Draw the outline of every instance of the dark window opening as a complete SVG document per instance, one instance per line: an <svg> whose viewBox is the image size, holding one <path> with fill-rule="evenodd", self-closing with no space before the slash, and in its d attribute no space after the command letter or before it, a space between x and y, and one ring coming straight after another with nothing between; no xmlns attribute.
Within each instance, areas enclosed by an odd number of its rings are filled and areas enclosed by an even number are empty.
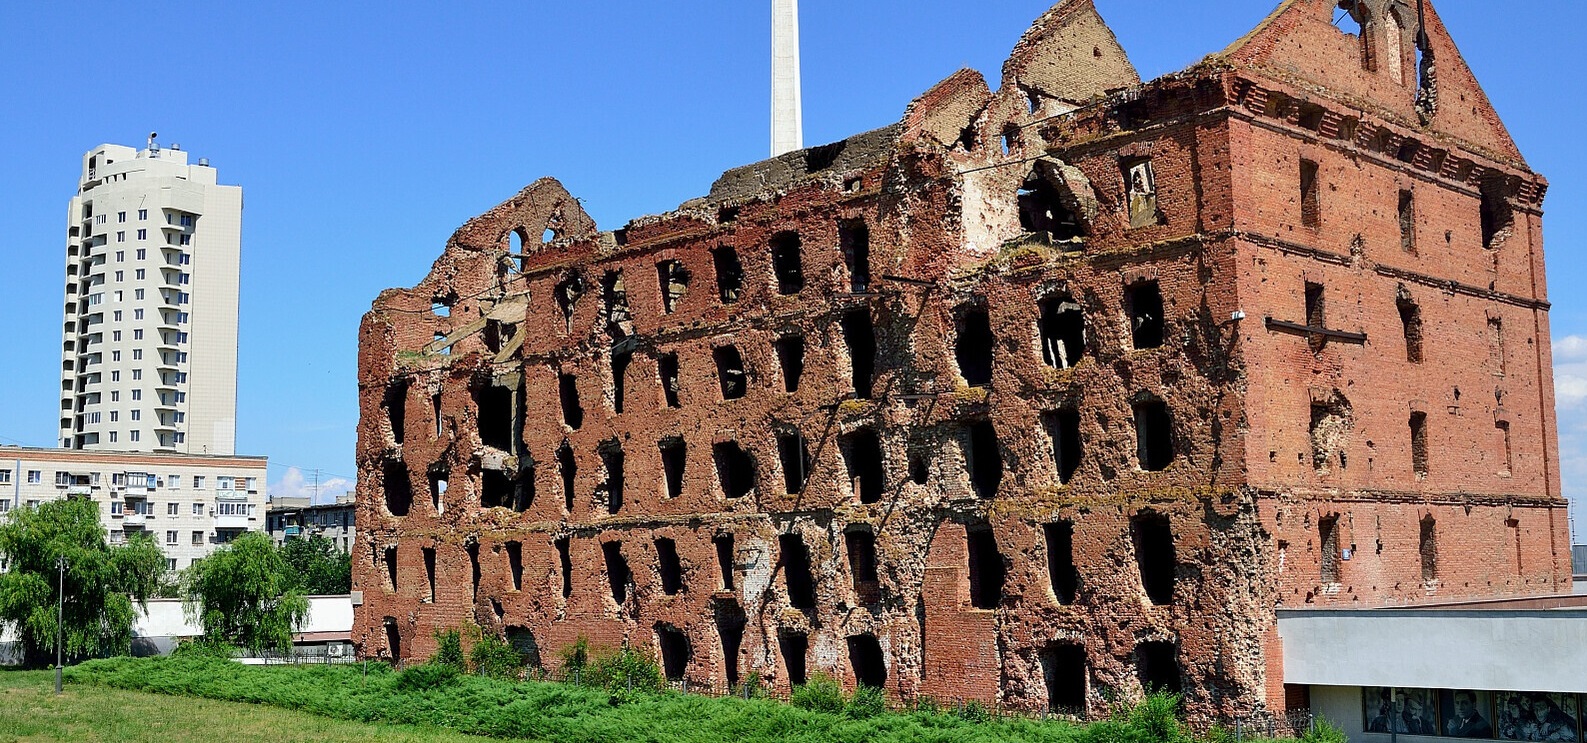
<svg viewBox="0 0 1587 743"><path fill-rule="evenodd" d="M797 392L804 369L805 347L805 340L803 336L797 335L783 337L774 342L774 349L778 358L783 380L784 390L789 393Z"/></svg>
<svg viewBox="0 0 1587 743"><path fill-rule="evenodd" d="M771 255L778 293L784 295L798 294L804 287L804 279L801 253L802 249L801 240L796 232L783 232L773 236L771 243Z"/></svg>
<svg viewBox="0 0 1587 743"><path fill-rule="evenodd" d="M755 464L751 455L736 442L729 441L713 444L713 457L724 497L731 499L740 498L752 492L756 484Z"/></svg>
<svg viewBox="0 0 1587 743"><path fill-rule="evenodd" d="M1138 349L1146 349L1162 347L1164 339L1164 322L1165 316L1163 299L1158 282L1154 280L1148 280L1135 283L1127 287L1125 295L1125 307L1130 320L1133 348Z"/></svg>
<svg viewBox="0 0 1587 743"><path fill-rule="evenodd" d="M521 513L526 511L532 506L535 496L535 462L526 456L520 463L520 469L514 482L513 499L509 506L513 510Z"/></svg>
<svg viewBox="0 0 1587 743"><path fill-rule="evenodd" d="M1309 327L1321 329L1326 327L1324 286L1320 283L1306 282L1304 291L1306 323Z"/></svg>
<svg viewBox="0 0 1587 743"><path fill-rule="evenodd" d="M1411 363L1423 363L1423 324L1420 308L1408 296L1402 295L1396 301L1405 341L1407 361Z"/></svg>
<svg viewBox="0 0 1587 743"><path fill-rule="evenodd" d="M442 402L440 393L435 393L431 398L435 435L437 439L441 438L443 431Z"/></svg>
<svg viewBox="0 0 1587 743"><path fill-rule="evenodd" d="M724 304L736 302L741 297L743 282L743 270L741 262L735 249L731 247L723 246L712 250L713 263L720 300Z"/></svg>
<svg viewBox="0 0 1587 743"><path fill-rule="evenodd" d="M383 551L383 558L386 571L387 583L389 589L394 592L398 589L398 573L397 550L396 546L386 547Z"/></svg>
<svg viewBox="0 0 1587 743"><path fill-rule="evenodd" d="M511 435L513 446L512 452L521 457L528 457L528 447L525 437L525 429L527 417L527 406L526 385L521 376L513 395L514 401L511 428Z"/></svg>
<svg viewBox="0 0 1587 743"><path fill-rule="evenodd" d="M679 376L679 361L676 353L668 353L660 356L658 360L658 367L665 406L671 408L682 408L679 394L681 387Z"/></svg>
<svg viewBox="0 0 1587 743"><path fill-rule="evenodd" d="M1513 217L1509 204L1499 191L1503 183L1497 181L1484 184L1481 190L1480 216L1483 248L1494 249L1499 247L1503 234L1511 225Z"/></svg>
<svg viewBox="0 0 1587 743"><path fill-rule="evenodd" d="M471 577L471 601L477 601L479 586L481 581L482 575L481 567L479 557L479 546L477 542L470 542L465 545L465 551L470 561Z"/></svg>
<svg viewBox="0 0 1587 743"><path fill-rule="evenodd" d="M1040 307L1039 332L1043 361L1049 366L1061 369L1070 368L1078 364L1085 350L1084 316L1081 307L1068 296L1056 296L1041 300Z"/></svg>
<svg viewBox="0 0 1587 743"><path fill-rule="evenodd" d="M839 446L844 456L850 482L861 503L876 503L881 499L886 486L884 454L881 442L874 429L866 427L844 436Z"/></svg>
<svg viewBox="0 0 1587 743"><path fill-rule="evenodd" d="M477 390L475 396L478 430L481 443L486 446L506 451L512 451L514 399L513 391L507 387L493 385Z"/></svg>
<svg viewBox="0 0 1587 743"><path fill-rule="evenodd" d="M796 609L813 609L815 605L814 578L811 568L808 549L799 534L781 534L779 538L779 553L790 606Z"/></svg>
<svg viewBox="0 0 1587 743"><path fill-rule="evenodd" d="M383 466L383 487L387 511L394 517L404 517L408 515L412 501L412 487L407 466L400 460L387 460Z"/></svg>
<svg viewBox="0 0 1587 743"><path fill-rule="evenodd" d="M507 473L499 470L483 470L481 476L480 504L482 508L506 507L513 497L513 483Z"/></svg>
<svg viewBox="0 0 1587 743"><path fill-rule="evenodd" d="M978 306L965 309L960 315L955 349L956 359L961 376L969 386L986 386L992 383L993 359L995 337L991 328L987 308Z"/></svg>
<svg viewBox="0 0 1587 743"><path fill-rule="evenodd" d="M1067 409L1047 412L1042 415L1042 422L1051 443L1053 460L1060 483L1065 485L1071 481L1079 466L1082 454L1082 444L1080 434L1080 416L1078 410Z"/></svg>
<svg viewBox="0 0 1587 743"><path fill-rule="evenodd" d="M625 604L633 581L629 565L621 550L622 545L621 541L610 541L602 544L602 548L611 596L614 602L620 607Z"/></svg>
<svg viewBox="0 0 1587 743"><path fill-rule="evenodd" d="M1166 605L1172 603L1177 571L1177 563L1174 539L1167 515L1144 511L1132 518L1131 524L1136 560L1142 586L1151 602L1156 605Z"/></svg>
<svg viewBox="0 0 1587 743"><path fill-rule="evenodd" d="M613 390L612 391L612 402L614 414L623 414L626 389L626 374L632 360L632 352L626 343L622 349L613 347L610 358Z"/></svg>
<svg viewBox="0 0 1587 743"><path fill-rule="evenodd" d="M864 220L839 220L839 243L846 262L850 278L851 291L855 293L864 293L869 290L870 280L870 231Z"/></svg>
<svg viewBox="0 0 1587 743"><path fill-rule="evenodd" d="M580 402L576 377L571 374L559 374L559 396L564 423L572 429L577 430L582 427L584 412Z"/></svg>
<svg viewBox="0 0 1587 743"><path fill-rule="evenodd" d="M570 597L572 590L572 569L569 537L561 537L554 541L558 553L561 582L561 594L564 599Z"/></svg>
<svg viewBox="0 0 1587 743"><path fill-rule="evenodd" d="M505 542L505 548L508 559L513 591L522 591L524 566L521 543L516 541Z"/></svg>
<svg viewBox="0 0 1587 743"><path fill-rule="evenodd" d="M840 323L843 336L850 355L851 369L851 380L855 397L861 399L872 398L876 360L877 344L875 331L869 307L851 310L843 314Z"/></svg>
<svg viewBox="0 0 1587 743"><path fill-rule="evenodd" d="M555 286L553 293L558 306L564 317L566 330L571 333L571 324L577 301L582 297L586 290L584 279L580 274L570 273Z"/></svg>
<svg viewBox="0 0 1587 743"><path fill-rule="evenodd" d="M683 491L687 449L685 441L681 438L673 437L661 441L659 447L664 477L664 485L666 498L677 498L681 496Z"/></svg>
<svg viewBox="0 0 1587 743"><path fill-rule="evenodd" d="M722 591L735 591L735 543L734 536L730 533L716 535L713 539L720 571Z"/></svg>
<svg viewBox="0 0 1587 743"><path fill-rule="evenodd" d="M402 659L400 634L395 617L384 617L383 623L389 656L392 661L398 661Z"/></svg>
<svg viewBox="0 0 1587 743"><path fill-rule="evenodd" d="M778 640L779 648L788 672L790 686L801 686L807 682L806 661L808 650L808 635L797 632L784 632L779 634Z"/></svg>
<svg viewBox="0 0 1587 743"><path fill-rule="evenodd" d="M1409 426L1410 425L1413 470L1418 477L1425 477L1429 472L1428 457L1428 446L1426 426L1426 414L1422 412L1416 412L1411 415Z"/></svg>
<svg viewBox="0 0 1587 743"><path fill-rule="evenodd" d="M1320 189L1318 179L1318 164L1308 160L1302 160L1300 164L1300 184L1301 222L1303 226L1310 228L1316 228L1320 221Z"/></svg>
<svg viewBox="0 0 1587 743"><path fill-rule="evenodd" d="M657 264L658 281L663 302L664 313L674 313L687 293L691 275L680 260L664 260Z"/></svg>
<svg viewBox="0 0 1587 743"><path fill-rule="evenodd" d="M403 442L405 429L405 408L409 385L407 381L403 380L393 383L387 388L384 403L391 429L393 443L400 446Z"/></svg>
<svg viewBox="0 0 1587 743"><path fill-rule="evenodd" d="M990 421L982 420L968 425L968 438L966 450L966 467L972 486L979 497L988 499L996 495L1004 473L1000 442L995 428Z"/></svg>
<svg viewBox="0 0 1587 743"><path fill-rule="evenodd" d="M575 454L569 443L565 440L557 452L558 465L563 487L563 492L565 504L565 510L571 512L574 506L576 487L577 463Z"/></svg>
<svg viewBox="0 0 1587 743"><path fill-rule="evenodd" d="M808 477L812 462L805 439L798 429L782 431L778 433L778 447L786 494L802 494Z"/></svg>
<svg viewBox="0 0 1587 743"><path fill-rule="evenodd" d="M496 320L488 320L481 332L482 343L489 353L494 354L500 353L504 340L510 340L512 335L515 331L515 326L509 323L502 323Z"/></svg>
<svg viewBox="0 0 1587 743"><path fill-rule="evenodd" d="M508 644L517 651L522 662L527 668L539 668L543 665L537 639L529 628L510 626L505 629L505 637Z"/></svg>
<svg viewBox="0 0 1587 743"><path fill-rule="evenodd" d="M1134 415L1137 440L1137 452L1140 469L1147 471L1160 471L1166 469L1174 460L1172 422L1166 403L1155 399L1147 399L1134 404Z"/></svg>
<svg viewBox="0 0 1587 743"><path fill-rule="evenodd" d="M1139 678L1144 689L1154 692L1177 694L1182 690L1181 672L1174 643L1165 641L1139 643L1136 648Z"/></svg>
<svg viewBox="0 0 1587 743"><path fill-rule="evenodd" d="M879 582L877 564L877 558L874 533L865 529L852 529L844 533L851 575L856 599L862 604L870 605L879 602Z"/></svg>
<svg viewBox="0 0 1587 743"><path fill-rule="evenodd" d="M623 506L625 478L624 474L625 456L620 444L614 438L599 449L604 471L604 480L599 494L606 503L609 514L618 514Z"/></svg>
<svg viewBox="0 0 1587 743"><path fill-rule="evenodd" d="M632 335L632 319L622 272L618 270L609 270L602 277L602 296L607 334L614 339L620 339Z"/></svg>
<svg viewBox="0 0 1587 743"><path fill-rule="evenodd" d="M996 609L1001 604L1006 574L1003 556L999 549L993 532L989 526L979 525L967 527L967 544L970 597L973 608L980 609Z"/></svg>
<svg viewBox="0 0 1587 743"><path fill-rule="evenodd" d="M856 684L863 687L886 688L887 674L884 655L876 637L869 634L849 636L847 642L850 663L854 673Z"/></svg>
<svg viewBox="0 0 1587 743"><path fill-rule="evenodd" d="M1427 581L1435 580L1437 576L1437 558L1436 523L1432 515L1426 515L1420 522L1419 548L1422 580Z"/></svg>
<svg viewBox="0 0 1587 743"><path fill-rule="evenodd" d="M1083 646L1075 643L1062 642L1050 645L1042 651L1040 658L1048 699L1048 709L1077 713L1083 712L1086 706L1087 680L1086 654Z"/></svg>
<svg viewBox="0 0 1587 743"><path fill-rule="evenodd" d="M1155 182L1155 172L1151 159L1138 159L1123 162L1123 167L1126 183L1128 212L1131 230L1157 225L1162 222Z"/></svg>
<svg viewBox="0 0 1587 743"><path fill-rule="evenodd" d="M719 209L717 220L719 224L725 224L730 223L736 220L740 213L741 207L737 206L724 206Z"/></svg>
<svg viewBox="0 0 1587 743"><path fill-rule="evenodd" d="M1495 426L1501 433L1503 441L1503 454L1504 454L1502 474L1508 475L1512 472L1513 464L1513 446L1511 434L1511 428L1508 421L1498 421Z"/></svg>
<svg viewBox="0 0 1587 743"><path fill-rule="evenodd" d="M909 478L915 485L924 485L928 483L930 474L929 462L923 452L916 451L910 453L908 463Z"/></svg>
<svg viewBox="0 0 1587 743"><path fill-rule="evenodd" d="M1325 117L1326 110L1319 105L1308 103L1302 103L1299 108L1299 112L1297 122L1299 126L1314 132L1319 131Z"/></svg>
<svg viewBox="0 0 1587 743"><path fill-rule="evenodd" d="M1078 571L1074 562L1073 545L1073 523L1067 520L1043 525L1047 551L1047 564L1049 578L1053 592L1059 603L1066 605L1073 603L1077 595L1079 579Z"/></svg>
<svg viewBox="0 0 1587 743"><path fill-rule="evenodd" d="M691 648L687 636L680 630L669 625L659 625L656 630L661 655L662 669L667 680L673 682L682 681L691 658Z"/></svg>
<svg viewBox="0 0 1587 743"><path fill-rule="evenodd" d="M1060 191L1038 172L1033 170L1017 193L1017 202L1021 227L1024 232L1044 233L1055 241L1070 241L1084 236L1084 232L1078 219L1073 212L1062 204Z"/></svg>
<svg viewBox="0 0 1587 743"><path fill-rule="evenodd" d="M440 515L444 510L443 497L448 488L449 471L444 465L438 464L428 472L428 482L432 499L432 505L436 513Z"/></svg>
<svg viewBox="0 0 1587 743"><path fill-rule="evenodd" d="M1341 581L1341 572L1339 538L1337 526L1338 522L1338 516L1327 516L1319 519L1318 523L1319 545L1319 576L1321 581L1325 583L1337 583Z"/></svg>
<svg viewBox="0 0 1587 743"><path fill-rule="evenodd" d="M1415 210L1413 193L1408 190L1402 190L1399 195L1398 216L1402 251L1415 255L1416 252L1415 229Z"/></svg>
<svg viewBox="0 0 1587 743"><path fill-rule="evenodd" d="M425 566L428 592L427 602L434 603L436 599L436 550L432 547L421 548L423 560Z"/></svg>
<svg viewBox="0 0 1587 743"><path fill-rule="evenodd" d="M744 631L747 621L742 611L734 610L719 606L716 612L716 624L722 648L724 673L729 687L737 687L740 681L738 657L741 649Z"/></svg>
<svg viewBox="0 0 1587 743"><path fill-rule="evenodd" d="M658 571L663 593L667 595L675 595L683 589L683 580L682 567L675 541L669 538L657 538L654 543L657 555Z"/></svg>
<svg viewBox="0 0 1587 743"><path fill-rule="evenodd" d="M722 346L713 349L713 357L717 368L722 396L725 401L744 397L747 391L747 378L741 354L735 346Z"/></svg>

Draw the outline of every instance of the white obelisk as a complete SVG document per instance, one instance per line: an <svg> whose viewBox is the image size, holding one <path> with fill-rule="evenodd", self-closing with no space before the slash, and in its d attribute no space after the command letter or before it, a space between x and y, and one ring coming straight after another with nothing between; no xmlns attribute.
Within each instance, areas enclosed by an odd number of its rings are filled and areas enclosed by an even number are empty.
<svg viewBox="0 0 1587 743"><path fill-rule="evenodd" d="M772 118L771 153L773 157L803 148L802 137L802 114L799 47L798 9L797 0L772 0Z"/></svg>

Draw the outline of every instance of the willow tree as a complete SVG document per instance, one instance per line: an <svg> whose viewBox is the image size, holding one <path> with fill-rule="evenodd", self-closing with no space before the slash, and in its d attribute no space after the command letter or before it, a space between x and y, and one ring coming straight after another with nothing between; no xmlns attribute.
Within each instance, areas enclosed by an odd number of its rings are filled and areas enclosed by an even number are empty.
<svg viewBox="0 0 1587 743"><path fill-rule="evenodd" d="M159 587L166 560L161 550L148 535L139 535L124 545L109 546L100 519L100 506L91 499L73 498L15 509L0 525L0 561L7 565L0 577L0 629L14 632L20 643L24 662L35 667L54 661L58 608L62 611L60 624L64 655L71 660L128 653L130 649L136 605L142 606ZM59 558L65 558L64 579L57 568ZM59 587L64 581L64 601Z"/></svg>
<svg viewBox="0 0 1587 743"><path fill-rule="evenodd" d="M249 531L209 556L195 562L188 570L184 580L185 608L190 618L200 624L207 642L237 646L257 653L265 651L286 652L292 648L292 635L299 630L307 619L308 601L298 588L298 581L268 535Z"/></svg>

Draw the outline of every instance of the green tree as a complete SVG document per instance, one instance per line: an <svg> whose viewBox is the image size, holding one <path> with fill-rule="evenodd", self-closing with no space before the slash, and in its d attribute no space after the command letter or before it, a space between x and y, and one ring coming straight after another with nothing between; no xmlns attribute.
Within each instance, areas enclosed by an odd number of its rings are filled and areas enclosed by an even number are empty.
<svg viewBox="0 0 1587 743"><path fill-rule="evenodd" d="M296 577L298 588L306 595L333 595L350 593L351 587L351 555L337 549L333 540L323 536L315 535L306 539L294 538L286 540L281 549L282 556L292 574Z"/></svg>
<svg viewBox="0 0 1587 743"><path fill-rule="evenodd" d="M297 587L297 579L267 534L249 531L209 556L195 562L187 571L184 590L186 612L202 627L206 641L230 644L256 652L271 650L284 653L292 648L292 634L302 626L308 615L308 601Z"/></svg>
<svg viewBox="0 0 1587 743"><path fill-rule="evenodd" d="M58 575L56 563L58 556L66 559L63 619L64 655L72 659L128 653L131 645L135 603L143 606L159 584L166 561L160 548L146 535L132 539L126 546L107 545L97 502L76 498L20 508L0 523L0 553L8 567L0 577L0 630L13 630L21 644L25 664L37 666L52 662L57 628Z"/></svg>

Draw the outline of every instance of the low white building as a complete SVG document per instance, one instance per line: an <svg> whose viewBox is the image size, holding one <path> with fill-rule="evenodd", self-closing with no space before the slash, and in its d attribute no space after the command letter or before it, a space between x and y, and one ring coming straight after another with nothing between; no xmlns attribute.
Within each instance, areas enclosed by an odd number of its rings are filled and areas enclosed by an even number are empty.
<svg viewBox="0 0 1587 743"><path fill-rule="evenodd" d="M89 498L99 505L102 522L112 543L123 543L137 532L149 533L164 551L168 570L182 569L246 531L263 531L265 518L267 457L260 457L114 452L0 446L0 519L16 508L70 497Z"/></svg>

